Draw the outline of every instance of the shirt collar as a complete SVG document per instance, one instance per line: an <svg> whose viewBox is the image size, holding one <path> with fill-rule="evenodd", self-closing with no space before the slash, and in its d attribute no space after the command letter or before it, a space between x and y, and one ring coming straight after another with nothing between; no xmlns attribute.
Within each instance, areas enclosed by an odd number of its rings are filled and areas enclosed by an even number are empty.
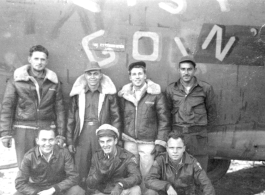
<svg viewBox="0 0 265 195"><path fill-rule="evenodd" d="M142 93L147 87L146 81L143 86L138 90L137 90L134 85L132 88L133 93L135 93L135 91L138 91Z"/></svg>
<svg viewBox="0 0 265 195"><path fill-rule="evenodd" d="M42 79L44 79L46 75L46 73L45 68L42 73L42 74L38 76L34 75L31 68L29 68L28 73L29 75L35 78Z"/></svg>
<svg viewBox="0 0 265 195"><path fill-rule="evenodd" d="M102 87L100 83L99 86L95 91L99 91L97 92L102 93ZM85 88L85 93L88 93L86 92L91 91L88 85L86 85Z"/></svg>
<svg viewBox="0 0 265 195"><path fill-rule="evenodd" d="M184 87L181 82L181 79L180 79L176 82L175 86L180 89L185 91L184 88ZM202 87L201 83L194 75L194 80L195 78L194 83L194 84L192 88L196 87L198 85Z"/></svg>

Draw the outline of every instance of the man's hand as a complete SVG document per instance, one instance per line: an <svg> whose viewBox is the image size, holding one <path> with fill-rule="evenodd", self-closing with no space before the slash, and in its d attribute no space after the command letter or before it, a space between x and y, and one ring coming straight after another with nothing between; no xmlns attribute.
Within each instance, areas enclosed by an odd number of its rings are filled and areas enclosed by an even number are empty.
<svg viewBox="0 0 265 195"><path fill-rule="evenodd" d="M53 188L47 189L49 190L44 190L36 194L41 195L53 195L56 190L54 189L56 188L51 187Z"/></svg>
<svg viewBox="0 0 265 195"><path fill-rule="evenodd" d="M1 138L1 141L4 147L10 148L12 145L12 136L5 136Z"/></svg>
<svg viewBox="0 0 265 195"><path fill-rule="evenodd" d="M111 195L120 195L122 193L123 189L123 188L120 184L116 184L112 191L111 190Z"/></svg>
<svg viewBox="0 0 265 195"><path fill-rule="evenodd" d="M76 151L75 147L73 145L69 145L68 148L70 152L71 153L75 153Z"/></svg>
<svg viewBox="0 0 265 195"><path fill-rule="evenodd" d="M57 136L56 137L57 144L60 145L58 146L62 148L66 146L67 145L63 142L65 142L65 138L62 136L59 135Z"/></svg>
<svg viewBox="0 0 265 195"><path fill-rule="evenodd" d="M155 158L161 153L166 151L166 148L158 144L156 145L155 146L152 152L151 151L151 155L154 155Z"/></svg>
<svg viewBox="0 0 265 195"><path fill-rule="evenodd" d="M177 193L171 185L170 186L167 191L167 194L170 195L177 195Z"/></svg>

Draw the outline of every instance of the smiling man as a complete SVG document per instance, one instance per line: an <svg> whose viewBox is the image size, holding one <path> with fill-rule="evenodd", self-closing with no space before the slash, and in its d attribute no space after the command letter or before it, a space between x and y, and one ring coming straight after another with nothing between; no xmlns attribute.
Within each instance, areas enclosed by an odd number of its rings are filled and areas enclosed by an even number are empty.
<svg viewBox="0 0 265 195"><path fill-rule="evenodd" d="M55 131L52 129L40 129L38 133L36 140L37 146L28 151L25 155L20 166L18 175L15 181L17 191L14 195L85 195L85 191L77 185L78 181L78 174L74 166L73 160L69 152L66 148L61 148L56 144L55 135Z"/></svg>
<svg viewBox="0 0 265 195"><path fill-rule="evenodd" d="M70 93L71 102L68 115L67 130L67 140L69 151L75 155L75 162L80 178L80 184L85 190L85 181L90 168L92 155L99 149L99 146L95 132L98 127L103 124L111 124L120 130L120 113L117 101L115 85L109 77L101 72L101 68L97 62L89 62L84 72L75 82Z"/></svg>
<svg viewBox="0 0 265 195"><path fill-rule="evenodd" d="M187 141L187 151L191 154L200 162L203 169L207 171L208 158L207 149L208 145L208 141L207 130L210 130L212 126L215 122L216 116L216 110L215 97L213 87L209 84L203 81L198 80L195 76L196 70L196 64L192 56L184 56L179 63L179 72L180 78L178 81L171 84L167 87L166 91L169 107L171 111L172 119L171 123L172 125L172 130L178 133L183 135Z"/></svg>
<svg viewBox="0 0 265 195"><path fill-rule="evenodd" d="M167 152L163 153L157 157L151 169L146 178L145 182L148 189L144 195L195 195L195 185L199 185L203 191L203 195L215 195L215 191L210 181L205 172L195 158L186 152L185 151L186 147L185 144L184 137L175 132L171 132L168 137L167 146Z"/></svg>
<svg viewBox="0 0 265 195"><path fill-rule="evenodd" d="M90 193L95 194L102 194L121 195L119 194L128 195L141 195L141 190L138 185L141 181L141 177L139 167L133 154L126 150L117 146L118 139L119 135L119 131L114 127L108 124L102 124L96 131L97 136L99 144L102 150L94 154L92 160L92 165L89 174L87 178L87 184Z"/></svg>
<svg viewBox="0 0 265 195"><path fill-rule="evenodd" d="M62 146L65 139L65 115L62 92L61 85L56 73L47 68L49 52L46 48L40 45L36 45L30 49L28 59L29 64L21 67L15 70L13 77L8 80L3 100L0 119L0 126L1 140L4 146L9 147L11 146L11 138L14 137L16 144L15 143L18 164L19 166L25 153L30 149L35 146L35 133L40 127L49 125L53 128L56 127L58 134L57 139Z"/></svg>
<svg viewBox="0 0 265 195"><path fill-rule="evenodd" d="M145 177L145 176L151 167L155 157L161 152L165 151L166 142L165 142L167 135L170 130L170 123L169 125L170 114L166 102L166 98L162 92L160 86L149 79L147 79L145 62L141 61L129 64L129 76L131 83L124 86L118 94L121 98L121 110L123 122L123 130L122 139L125 141L124 146L125 149L133 153L137 158L140 163L140 168L142 176ZM144 190L144 186L142 184L142 190Z"/></svg>

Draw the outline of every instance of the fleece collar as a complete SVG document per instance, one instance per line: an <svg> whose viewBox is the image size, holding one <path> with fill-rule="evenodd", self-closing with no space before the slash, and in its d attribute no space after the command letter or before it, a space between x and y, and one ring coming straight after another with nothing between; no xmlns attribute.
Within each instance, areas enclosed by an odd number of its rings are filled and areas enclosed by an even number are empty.
<svg viewBox="0 0 265 195"><path fill-rule="evenodd" d="M30 69L30 65L25 65L21 67L16 69L14 72L14 80L17 81L29 81L30 79L30 74L29 76L28 70ZM54 72L49 69L45 68L46 74L46 75L44 79L44 80L47 79L56 84L58 83L58 78L55 72Z"/></svg>
<svg viewBox="0 0 265 195"><path fill-rule="evenodd" d="M82 74L82 75L78 77L73 85L72 89L70 93L70 97L81 94L86 88L87 84L87 81L85 77L85 74ZM117 92L114 84L110 78L106 75L103 74L103 76L100 82L102 94L115 94Z"/></svg>
<svg viewBox="0 0 265 195"><path fill-rule="evenodd" d="M137 101L134 96L133 88L133 84L131 83L124 85L122 89L121 89L118 94L121 98L122 97L127 100L133 102L136 106L137 102ZM145 94L145 92L152 95L156 95L161 93L161 89L160 85L155 83L149 79L147 79L146 82L147 84L146 91L144 91Z"/></svg>

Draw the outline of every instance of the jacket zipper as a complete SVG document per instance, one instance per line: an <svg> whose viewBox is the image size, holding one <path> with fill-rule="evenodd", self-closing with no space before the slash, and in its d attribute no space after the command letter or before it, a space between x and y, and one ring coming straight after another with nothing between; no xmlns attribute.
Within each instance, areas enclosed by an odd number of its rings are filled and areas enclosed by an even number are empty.
<svg viewBox="0 0 265 195"><path fill-rule="evenodd" d="M138 138L137 133L137 108L138 104L135 108L135 134L136 140Z"/></svg>

